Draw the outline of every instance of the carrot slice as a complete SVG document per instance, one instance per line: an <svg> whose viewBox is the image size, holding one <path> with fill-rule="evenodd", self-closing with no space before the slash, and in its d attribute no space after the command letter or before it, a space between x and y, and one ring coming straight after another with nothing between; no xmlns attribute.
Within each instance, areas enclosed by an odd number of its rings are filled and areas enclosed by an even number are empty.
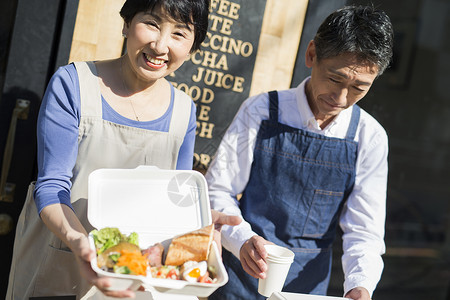
<svg viewBox="0 0 450 300"><path fill-rule="evenodd" d="M127 266L134 275L146 275L148 265L148 261L145 256L144 256L139 252L132 251L122 250L117 262L117 266Z"/></svg>

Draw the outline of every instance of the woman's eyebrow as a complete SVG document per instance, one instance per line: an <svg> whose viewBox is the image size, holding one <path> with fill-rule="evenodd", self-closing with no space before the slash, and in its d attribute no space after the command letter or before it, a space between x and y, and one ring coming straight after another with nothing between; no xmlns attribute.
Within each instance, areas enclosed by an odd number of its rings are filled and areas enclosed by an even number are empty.
<svg viewBox="0 0 450 300"><path fill-rule="evenodd" d="M174 19L170 17L169 18L165 18L167 19L174 20L175 23L177 23L176 27L182 29L186 29L190 31L191 32L193 31L191 27L193 26L189 26L189 25L179 21L177 21ZM146 12L145 15L154 18L158 23L162 22L163 18L161 18L159 14L155 14L151 12Z"/></svg>
<svg viewBox="0 0 450 300"><path fill-rule="evenodd" d="M191 32L192 32L192 30L191 26L187 25L189 24L182 23L178 23L176 26L177 28L186 29Z"/></svg>

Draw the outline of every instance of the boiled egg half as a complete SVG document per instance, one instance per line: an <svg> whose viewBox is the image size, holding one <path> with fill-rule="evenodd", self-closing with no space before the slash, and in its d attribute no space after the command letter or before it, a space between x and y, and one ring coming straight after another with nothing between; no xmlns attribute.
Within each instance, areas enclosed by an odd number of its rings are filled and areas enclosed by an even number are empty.
<svg viewBox="0 0 450 300"><path fill-rule="evenodd" d="M198 281L198 279L206 274L207 270L207 263L206 261L203 261L199 262L186 262L184 266L183 265L184 270L182 274L183 274L183 278L189 282L193 283Z"/></svg>

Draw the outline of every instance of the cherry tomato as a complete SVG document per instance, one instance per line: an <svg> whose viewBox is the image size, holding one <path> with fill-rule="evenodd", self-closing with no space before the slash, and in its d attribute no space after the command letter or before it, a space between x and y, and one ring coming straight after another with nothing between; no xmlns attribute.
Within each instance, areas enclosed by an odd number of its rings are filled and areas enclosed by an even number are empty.
<svg viewBox="0 0 450 300"><path fill-rule="evenodd" d="M198 282L205 283L212 283L212 281L210 277L209 278L209 274L208 271L207 271L204 276L200 276L198 279Z"/></svg>
<svg viewBox="0 0 450 300"><path fill-rule="evenodd" d="M168 273L166 278L174 279L178 279L178 277L177 273L175 269L171 269Z"/></svg>

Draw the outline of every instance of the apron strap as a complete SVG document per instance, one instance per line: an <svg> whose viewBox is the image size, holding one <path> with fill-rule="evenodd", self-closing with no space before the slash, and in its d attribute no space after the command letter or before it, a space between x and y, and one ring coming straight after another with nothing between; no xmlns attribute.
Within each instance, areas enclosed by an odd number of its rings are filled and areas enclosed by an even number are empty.
<svg viewBox="0 0 450 300"><path fill-rule="evenodd" d="M176 136L184 137L186 133L189 123L191 112L191 107L192 99L188 95L181 91L171 86L172 92L173 97L175 97L174 101L172 114L170 123L169 132L170 134L174 134Z"/></svg>
<svg viewBox="0 0 450 300"><path fill-rule="evenodd" d="M81 109L81 116L86 117L102 117L102 105L100 89L98 81L98 76L97 71L95 65L92 61L88 62L74 62L77 71L79 82L80 93Z"/></svg>
<svg viewBox="0 0 450 300"><path fill-rule="evenodd" d="M269 112L270 120L277 122L278 122L278 95L277 91L271 91L267 94L269 94Z"/></svg>
<svg viewBox="0 0 450 300"><path fill-rule="evenodd" d="M356 133L357 128L359 123L360 115L360 108L359 106L355 104L352 109L352 116L351 118L349 127L347 132L346 139L350 140L354 140Z"/></svg>

